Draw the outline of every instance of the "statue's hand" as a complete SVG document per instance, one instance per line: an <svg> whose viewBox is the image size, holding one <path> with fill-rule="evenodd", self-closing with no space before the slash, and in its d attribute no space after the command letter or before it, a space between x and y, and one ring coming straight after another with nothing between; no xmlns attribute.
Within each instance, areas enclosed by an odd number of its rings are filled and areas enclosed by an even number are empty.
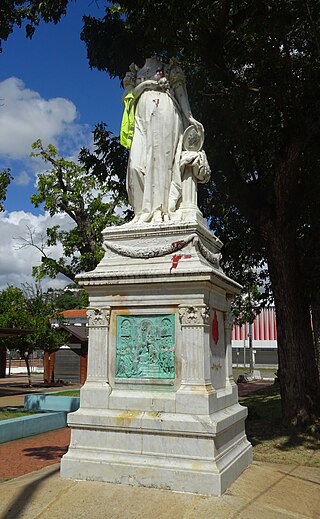
<svg viewBox="0 0 320 519"><path fill-rule="evenodd" d="M161 77L163 78L159 79L158 83L161 88L161 89L166 90L168 90L170 86L169 83L169 82L165 77Z"/></svg>
<svg viewBox="0 0 320 519"><path fill-rule="evenodd" d="M189 120L190 125L194 125L197 131L197 132L203 134L204 132L204 128L202 124L191 116L190 115Z"/></svg>

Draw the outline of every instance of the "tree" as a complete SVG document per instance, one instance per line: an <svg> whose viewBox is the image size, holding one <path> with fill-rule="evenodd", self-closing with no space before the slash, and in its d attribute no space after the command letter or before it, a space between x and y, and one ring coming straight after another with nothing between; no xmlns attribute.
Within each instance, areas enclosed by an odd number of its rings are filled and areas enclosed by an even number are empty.
<svg viewBox="0 0 320 519"><path fill-rule="evenodd" d="M45 302L41 290L37 287L31 290L29 286L24 293L21 289L11 286L0 292L0 326L10 328L17 328L31 330L30 334L17 336L13 338L0 338L0 347L5 348L18 350L20 354L24 359L26 364L28 376L29 386L32 385L31 373L29 360L32 353L36 350L45 350L50 351L56 349L66 342L67 335L57 331L51 326L50 317L52 314L52 307Z"/></svg>
<svg viewBox="0 0 320 519"><path fill-rule="evenodd" d="M110 7L101 21L86 16L82 37L87 44L89 64L116 76L122 76L132 60L142 64L142 57L155 53L167 59L171 55L179 55L188 73L189 87L196 116L203 121L207 130L206 147L213 166L215 184L207 194L207 216L212 212L215 192L219 192L224 209L232 208L234 219L241 218L251 237L254 253L267 260L277 313L280 379L284 420L299 424L312 420L320 414L320 387L310 323L309 301L299 255L299 239L300 219L304 212L304 193L308 171L315 173L318 168L317 142L320 132L319 76L320 72L320 5L314 0L303 2L295 0L257 2L250 0L243 2L228 0L185 2L183 12L178 1L162 2L122 0L119 5ZM319 183L319 174L313 181Z"/></svg>
<svg viewBox="0 0 320 519"><path fill-rule="evenodd" d="M33 231L29 229L29 237L23 240L22 246L35 246L42 253L42 262L40 266L34 267L33 272L38 280L46 276L55 277L59 272L74 282L76 274L80 272L93 270L103 257L102 240L102 230L107 226L120 224L124 221L125 211L122 217L117 215L121 210L125 197L125 154L120 147L118 140L107 131L105 125L98 125L94 133L96 147L92 153L87 149L81 149L78 163L60 157L56 148L51 145L44 149L40 140L34 143L32 156L39 156L52 167L49 171L38 176L37 193L31 196L31 200L36 208L42 203L51 216L58 214L65 214L69 216L72 227L68 230L62 229L59 224L47 229L47 236L40 244L36 241ZM47 255L47 248L61 243L63 250L63 256L57 260Z"/></svg>
<svg viewBox="0 0 320 519"><path fill-rule="evenodd" d="M6 196L7 188L10 183L12 179L12 177L9 170L7 169L6 169L0 172L0 211L1 213L4 209L3 203L6 199Z"/></svg>

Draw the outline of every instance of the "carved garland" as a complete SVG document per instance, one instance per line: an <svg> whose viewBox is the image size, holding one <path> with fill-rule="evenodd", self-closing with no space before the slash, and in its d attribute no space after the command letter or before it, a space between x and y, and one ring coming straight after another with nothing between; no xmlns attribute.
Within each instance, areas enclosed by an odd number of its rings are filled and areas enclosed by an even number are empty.
<svg viewBox="0 0 320 519"><path fill-rule="evenodd" d="M217 269L219 269L219 261L221 258L221 253L211 253L203 244L196 234L191 234L183 240L159 247L142 247L138 248L132 247L126 247L104 240L103 247L105 251L111 250L113 252L123 256L134 258L142 258L146 259L151 258L164 256L168 254L172 254L182 249L192 242L196 246L198 247L199 251L202 255L208 261Z"/></svg>
<svg viewBox="0 0 320 519"><path fill-rule="evenodd" d="M106 307L102 308L90 308L87 310L88 322L90 327L107 326L109 326L110 321L111 309L110 307Z"/></svg>

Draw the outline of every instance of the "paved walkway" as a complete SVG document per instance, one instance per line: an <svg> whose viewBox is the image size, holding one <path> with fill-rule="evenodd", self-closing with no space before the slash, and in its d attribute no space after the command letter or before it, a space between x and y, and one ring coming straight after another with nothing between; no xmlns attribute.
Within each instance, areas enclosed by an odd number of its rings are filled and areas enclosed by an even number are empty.
<svg viewBox="0 0 320 519"><path fill-rule="evenodd" d="M87 481L67 481L60 479L58 464L1 484L0 519L60 519L66 517L72 519L134 519L295 519L319 519L320 501L320 469L310 469L304 467L264 464L255 462L244 472L221 498L207 497L146 488Z"/></svg>

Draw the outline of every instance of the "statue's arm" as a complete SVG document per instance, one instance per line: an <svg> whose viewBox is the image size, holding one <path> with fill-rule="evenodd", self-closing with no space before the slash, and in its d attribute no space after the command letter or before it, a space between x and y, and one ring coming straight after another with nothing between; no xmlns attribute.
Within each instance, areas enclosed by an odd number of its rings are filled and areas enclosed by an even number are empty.
<svg viewBox="0 0 320 519"><path fill-rule="evenodd" d="M203 125L193 117L190 106L187 92L185 84L178 84L174 90L175 96L184 115L190 125L194 125L198 131L203 132Z"/></svg>
<svg viewBox="0 0 320 519"><path fill-rule="evenodd" d="M159 83L157 81L153 80L145 80L137 85L133 90L134 97L137 99L144 91L150 89L154 89L159 86Z"/></svg>
<svg viewBox="0 0 320 519"><path fill-rule="evenodd" d="M135 88L136 84L136 78L138 67L133 63L129 66L129 70L126 74L123 80L123 84L124 88L123 98L131 91Z"/></svg>

